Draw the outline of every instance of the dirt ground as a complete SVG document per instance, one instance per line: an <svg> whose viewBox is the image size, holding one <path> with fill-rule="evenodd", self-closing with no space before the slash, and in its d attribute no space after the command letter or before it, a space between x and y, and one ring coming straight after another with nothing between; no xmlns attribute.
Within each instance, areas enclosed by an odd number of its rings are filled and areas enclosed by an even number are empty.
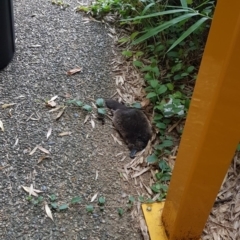
<svg viewBox="0 0 240 240"><path fill-rule="evenodd" d="M5 130L0 132L0 239L38 240L47 239L86 239L90 240L119 239L137 240L142 239L140 231L131 215L131 212L126 210L129 195L137 196L137 189L123 179L118 170L130 160L126 146L121 146L113 140L111 134L116 134L112 127L111 119L107 119L104 125L92 115L85 124L86 113L78 108L69 106L59 120L54 120L59 112L49 112L50 108L46 107L45 101L57 95L56 101L58 105L64 104L69 97L81 100L89 104L99 97L108 98L115 92L115 85L111 71L110 61L113 57L112 50L112 42L104 25L84 18L80 13L75 13L74 8L78 5L76 1L69 1L70 6L65 10L51 4L51 1L39 0L15 0L14 4L16 43L16 51L13 61L0 74L0 105L15 103L5 108L0 107L0 119ZM81 196L81 204L72 205L67 209L60 212L52 211L54 222L46 215L43 203L35 205L26 200L28 193L23 190L22 186L30 187L32 183L35 189L43 191L40 195L50 205L49 195L56 194L58 204L68 203L74 196ZM38 164L38 159L47 154L38 149L34 153L30 154L37 144L50 152L50 159L44 159ZM101 196L105 197L106 203L103 212L98 208L97 199ZM65 72L76 67L81 67L83 71L69 77ZM95 207L92 214L87 212L85 208L89 203ZM121 218L118 214L117 209L121 207L125 212ZM63 132L71 132L71 134L62 137L58 135ZM91 204L91 198L98 192L97 198ZM46 136L50 127L52 132L48 140Z"/></svg>

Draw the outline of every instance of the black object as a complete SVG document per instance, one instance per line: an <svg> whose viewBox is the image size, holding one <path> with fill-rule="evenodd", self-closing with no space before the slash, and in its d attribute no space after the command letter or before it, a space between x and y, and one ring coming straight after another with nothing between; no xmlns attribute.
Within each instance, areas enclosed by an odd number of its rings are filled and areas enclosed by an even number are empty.
<svg viewBox="0 0 240 240"><path fill-rule="evenodd" d="M130 158L134 158L136 153L144 149L147 145L152 136L152 132L150 123L145 115L141 110L134 108L127 107L124 105L114 100L109 99L105 101L107 107L114 110L113 115L113 123L115 127L118 131L128 146L130 153Z"/></svg>
<svg viewBox="0 0 240 240"><path fill-rule="evenodd" d="M0 70L7 66L10 61L12 60L15 50L15 39L14 28L13 11L13 7L12 0L0 0Z"/></svg>

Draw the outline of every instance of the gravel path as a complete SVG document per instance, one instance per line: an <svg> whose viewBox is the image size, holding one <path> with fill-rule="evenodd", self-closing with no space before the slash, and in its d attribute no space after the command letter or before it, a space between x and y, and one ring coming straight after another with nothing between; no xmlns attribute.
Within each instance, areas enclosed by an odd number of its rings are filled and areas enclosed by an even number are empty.
<svg viewBox="0 0 240 240"><path fill-rule="evenodd" d="M5 131L0 134L0 239L38 240L47 239L87 239L92 240L117 239L121 240L142 239L138 229L134 227L130 212L126 212L122 217L118 217L117 208L126 206L128 194L132 192L121 178L117 170L130 160L128 156L123 162L118 161L129 153L125 146L120 146L114 142L111 136L114 132L111 127L111 121L107 119L105 125L94 119L96 127L93 129L89 121L84 125L86 113L76 108L68 107L63 115L58 121L54 119L58 113L50 113L44 102L54 96L58 95L56 102L61 105L66 101L66 97L76 98L89 103L99 97L110 97L115 91L114 81L111 75L110 63L112 58L112 43L104 26L100 23L89 21L79 13L75 13L73 8L77 6L77 1L70 1L70 7L64 10L57 6L52 5L50 1L42 0L15 0L14 4L16 35L16 53L13 60L7 68L0 72L0 104L17 103L5 109L0 108L0 119L3 123ZM34 205L26 200L27 194L21 186L31 186L44 192L40 194L50 205L48 196L52 194L57 195L57 204L68 203L72 197L78 196L82 198L81 204L76 204L61 212L53 211L54 222L46 215L43 204ZM85 207L96 193L106 198L106 206L104 211L100 211L96 199L92 204L95 211L91 214L86 212ZM40 145L51 152L51 159L45 159L38 165L37 160L45 154L39 150L29 155L36 145ZM66 75L67 71L78 66L82 67L82 72L71 76ZM59 133L68 131L72 132L70 136L58 137ZM47 141L46 135L50 127L53 132ZM124 154L116 156L120 151Z"/></svg>

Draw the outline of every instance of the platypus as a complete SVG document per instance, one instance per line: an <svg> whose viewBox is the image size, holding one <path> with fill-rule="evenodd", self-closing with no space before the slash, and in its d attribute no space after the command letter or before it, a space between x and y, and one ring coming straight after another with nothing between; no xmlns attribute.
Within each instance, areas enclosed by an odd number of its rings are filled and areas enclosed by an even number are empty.
<svg viewBox="0 0 240 240"><path fill-rule="evenodd" d="M130 153L130 157L134 159L136 152L143 150L147 146L148 142L151 138L152 134L151 126L146 116L141 110L129 107L126 106L114 100L109 99L105 101L107 107L113 110L113 124L120 134L128 146Z"/></svg>

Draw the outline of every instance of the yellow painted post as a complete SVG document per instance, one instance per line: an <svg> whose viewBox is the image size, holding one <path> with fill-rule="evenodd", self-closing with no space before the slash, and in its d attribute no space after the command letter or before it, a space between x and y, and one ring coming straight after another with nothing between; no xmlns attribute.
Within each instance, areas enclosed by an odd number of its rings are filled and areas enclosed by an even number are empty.
<svg viewBox="0 0 240 240"><path fill-rule="evenodd" d="M240 1L218 0L212 24L201 65L185 127L181 142L168 193L162 215L163 224L169 240L199 240L203 229L223 180L240 139ZM160 240L160 237L151 240Z"/></svg>

